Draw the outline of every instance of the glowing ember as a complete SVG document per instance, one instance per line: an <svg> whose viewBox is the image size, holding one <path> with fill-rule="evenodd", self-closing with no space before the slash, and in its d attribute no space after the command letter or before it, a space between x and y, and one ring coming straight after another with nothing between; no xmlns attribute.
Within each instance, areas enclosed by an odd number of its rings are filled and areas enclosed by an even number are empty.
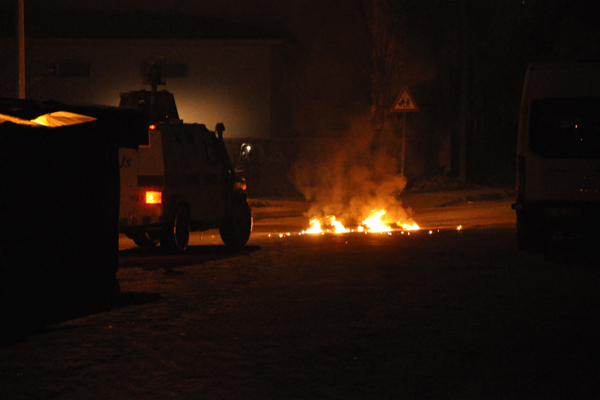
<svg viewBox="0 0 600 400"><path fill-rule="evenodd" d="M459 225L457 228L457 230L461 230L462 229L462 225Z"/></svg>

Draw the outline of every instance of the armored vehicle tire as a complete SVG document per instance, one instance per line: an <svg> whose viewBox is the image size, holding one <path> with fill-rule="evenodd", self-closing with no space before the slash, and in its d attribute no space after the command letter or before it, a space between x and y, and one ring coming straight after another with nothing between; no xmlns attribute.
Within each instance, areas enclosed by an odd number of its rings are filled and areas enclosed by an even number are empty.
<svg viewBox="0 0 600 400"><path fill-rule="evenodd" d="M234 208L226 221L219 229L221 238L225 244L230 247L242 247L248 242L252 229L253 224L250 206L248 204L246 200L241 200Z"/></svg>
<svg viewBox="0 0 600 400"><path fill-rule="evenodd" d="M160 244L165 250L173 252L182 252L188 247L190 234L190 217L189 213L185 207L179 207L176 212L173 222L163 229L160 238Z"/></svg>
<svg viewBox="0 0 600 400"><path fill-rule="evenodd" d="M136 245L140 247L149 248L155 247L158 243L159 239L151 235L146 232L142 232L133 237L133 240Z"/></svg>

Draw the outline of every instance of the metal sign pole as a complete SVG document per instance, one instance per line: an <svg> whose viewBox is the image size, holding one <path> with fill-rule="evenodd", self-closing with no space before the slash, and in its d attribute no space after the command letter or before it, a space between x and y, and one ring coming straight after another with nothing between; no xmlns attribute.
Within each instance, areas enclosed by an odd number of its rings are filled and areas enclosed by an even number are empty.
<svg viewBox="0 0 600 400"><path fill-rule="evenodd" d="M17 29L18 53L18 98L25 99L25 87L26 83L25 70L25 43L24 20L24 0L19 0L17 10Z"/></svg>
<svg viewBox="0 0 600 400"><path fill-rule="evenodd" d="M404 177L405 165L405 158L406 138L407 116L407 112L403 112L403 117L401 143L401 159L400 172Z"/></svg>
<svg viewBox="0 0 600 400"><path fill-rule="evenodd" d="M415 112L419 111L418 107L415 102L407 87L405 86L396 100L394 104L390 110L390 112L403 113L402 132L401 137L400 172L404 177L405 173L405 151L406 145L407 115L406 117L407 112Z"/></svg>

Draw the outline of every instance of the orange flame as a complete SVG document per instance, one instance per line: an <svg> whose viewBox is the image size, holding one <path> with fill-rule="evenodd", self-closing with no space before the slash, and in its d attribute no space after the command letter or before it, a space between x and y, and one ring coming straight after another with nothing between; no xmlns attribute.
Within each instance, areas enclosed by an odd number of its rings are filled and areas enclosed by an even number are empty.
<svg viewBox="0 0 600 400"><path fill-rule="evenodd" d="M401 224L402 228L405 230L411 231L412 230L419 230L420 228L414 221L411 223L405 223Z"/></svg>
<svg viewBox="0 0 600 400"><path fill-rule="evenodd" d="M333 228L335 233L346 233L350 231L349 229L345 228L341 222L336 220L335 216L331 216L330 218L330 222Z"/></svg>
<svg viewBox="0 0 600 400"><path fill-rule="evenodd" d="M393 230L382 221L382 217L386 214L386 210L372 210L371 215L362 222L362 226L363 225L367 227L369 231L374 232L388 232Z"/></svg>
<svg viewBox="0 0 600 400"><path fill-rule="evenodd" d="M312 219L310 222L310 228L304 231L302 231L303 235L305 233L311 234L318 233L322 233L321 225L319 219Z"/></svg>
<svg viewBox="0 0 600 400"><path fill-rule="evenodd" d="M335 216L327 216L320 218L315 218L310 221L310 228L302 232L302 234L321 234L326 232L343 233L354 232L355 230L344 227L341 221L337 220ZM383 218L387 211L382 209L376 209L371 211L371 213L356 229L357 232L371 232L375 233L390 232L394 229L389 224L385 222ZM403 229L401 230L410 231L420 230L420 228L412 219L407 222L400 220L395 224ZM331 227L331 229L323 228L325 227Z"/></svg>

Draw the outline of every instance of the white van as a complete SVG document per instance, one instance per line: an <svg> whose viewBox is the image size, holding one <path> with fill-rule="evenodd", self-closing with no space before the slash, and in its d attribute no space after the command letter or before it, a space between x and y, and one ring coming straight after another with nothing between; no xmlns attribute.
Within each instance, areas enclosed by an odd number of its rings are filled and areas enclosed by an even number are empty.
<svg viewBox="0 0 600 400"><path fill-rule="evenodd" d="M512 207L516 210L518 246L523 250L545 250L556 232L592 237L596 235L600 222L600 63L548 63L529 65L525 81L520 114L517 154L517 171L516 202Z"/></svg>

